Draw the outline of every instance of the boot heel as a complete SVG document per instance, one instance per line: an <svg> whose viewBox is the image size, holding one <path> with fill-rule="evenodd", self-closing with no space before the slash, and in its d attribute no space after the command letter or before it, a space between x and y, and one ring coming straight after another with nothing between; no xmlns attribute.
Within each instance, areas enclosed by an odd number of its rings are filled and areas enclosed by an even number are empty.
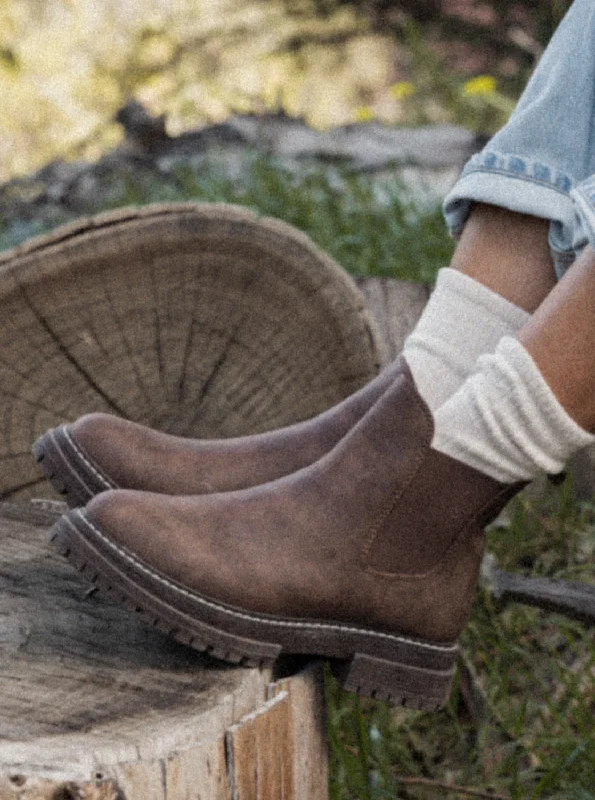
<svg viewBox="0 0 595 800"><path fill-rule="evenodd" d="M436 710L447 702L451 691L454 674L454 665L448 670L432 670L357 653L346 666L346 673L341 681L344 688L364 696L376 699L388 700L396 705L401 705L420 710Z"/></svg>

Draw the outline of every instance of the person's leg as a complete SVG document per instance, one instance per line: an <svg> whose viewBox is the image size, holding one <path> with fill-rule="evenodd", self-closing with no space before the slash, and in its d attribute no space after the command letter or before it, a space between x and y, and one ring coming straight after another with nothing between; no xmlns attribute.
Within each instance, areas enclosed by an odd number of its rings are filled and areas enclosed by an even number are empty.
<svg viewBox="0 0 595 800"><path fill-rule="evenodd" d="M445 218L452 235L458 238L464 228L474 203L485 203L550 221L549 240L560 275L587 242L584 217L572 196L573 189L595 173L595 149L592 145L595 128L595 116L593 112L593 88L595 80L595 6L590 0L575 0L545 51L507 124L491 138L483 150L467 162L459 179L444 201Z"/></svg>
<svg viewBox="0 0 595 800"><path fill-rule="evenodd" d="M549 221L491 205L477 204L473 208L456 249L450 268L440 271L435 289L419 321L405 343L403 353L422 396L432 410L437 410L462 384L472 372L479 356L493 351L502 336L514 336L556 283L555 271L547 240Z"/></svg>
<svg viewBox="0 0 595 800"><path fill-rule="evenodd" d="M476 203L473 207L452 259L451 267L468 276L530 314L536 310L555 285L556 277L548 241L549 220L514 212L498 206Z"/></svg>
<svg viewBox="0 0 595 800"><path fill-rule="evenodd" d="M590 432L595 432L595 249L589 245L521 331L518 337L534 361L560 403L572 419L581 427Z"/></svg>
<svg viewBox="0 0 595 800"><path fill-rule="evenodd" d="M281 652L329 657L342 663L344 686L353 691L417 708L434 708L447 700L456 662L456 639L466 621L473 600L483 548L483 527L521 486L506 486L431 448L433 419L406 367L400 376L330 453L311 465L271 483L239 491L188 497L119 490L103 492L80 510L71 511L51 532L56 546L72 563L121 602L188 644L233 662L271 663Z"/></svg>
<svg viewBox="0 0 595 800"><path fill-rule="evenodd" d="M532 313L554 285L554 263L560 276L587 242L590 227L595 227L595 214L590 224L588 207L595 196L595 186L587 182L595 170L595 150L592 146L595 123L591 90L595 82L595 59L584 55L595 53L595 8L589 0L576 0L550 42L508 123L490 140L482 152L471 158L444 203L445 219L452 235L461 237L451 267L460 272L469 280L452 279L442 292L441 284L428 305L428 315L423 317L404 350L421 393L434 412L453 394L474 368L477 356L491 352L498 342L489 337L495 328L492 321L512 323L509 330L500 329L501 336L512 335L528 320L520 316L518 309ZM482 322L481 305L487 310L487 328ZM547 253L548 240L554 259ZM501 297L513 304L507 307ZM488 342L482 341L486 330Z"/></svg>
<svg viewBox="0 0 595 800"><path fill-rule="evenodd" d="M483 547L482 528L523 484L507 484L432 447L434 420L406 367L363 418L319 461L277 481L241 491L207 496L173 497L140 492L110 491L94 499L84 511L73 512L54 529L55 542L78 567L110 585L116 595L186 642L231 660L270 661L281 651L325 655L344 662L347 688L426 707L442 702L448 692L456 651L455 640L465 622L473 598ZM520 220L480 208L471 218L452 268L503 298L512 290L511 301L531 312L551 285L551 261L544 253L544 224L527 220L527 237L521 228L509 262L499 248L510 248L512 226ZM549 409L567 352L562 346L550 375L536 366L549 359L547 339L577 312L588 326L588 269L582 274L580 263L536 313L536 321L512 340L528 360L531 386L538 384ZM489 374L496 408L509 399L509 384L498 382L496 369ZM572 372L580 390L571 395L571 409L591 377L586 363ZM517 385L524 375L509 375L516 364L496 352L501 374ZM591 415L587 405L579 399L576 405L581 422ZM534 281L519 278L525 266L535 263ZM454 396L465 397L476 376L471 376ZM534 234L537 249L522 250ZM475 199L498 206L497 197ZM538 206L532 216L547 217Z"/></svg>
<svg viewBox="0 0 595 800"><path fill-rule="evenodd" d="M406 367L368 412L321 460L279 480L241 491L186 498L120 490L105 492L80 511L70 513L53 530L56 545L79 569L108 584L115 596L186 642L232 661L267 662L283 652L322 655L343 662L346 688L426 709L440 704L447 697L456 655L456 638L466 621L474 595L483 549L483 528L525 483L502 480L434 446L434 419ZM595 375L593 308L595 261L589 250L547 297L516 339L507 339L518 349L480 358L479 369L434 416L444 426L443 408L467 397L478 376L489 382L488 405L481 407L488 421L525 387L537 413L545 409L546 436L567 445L567 432L576 437L574 448L593 438L576 423L595 423L593 402L589 395ZM568 379L577 389L568 393L576 422L569 416L553 393L564 390L564 364L571 364ZM536 363L549 363L551 353L555 363L549 369L550 388ZM509 428L505 433L524 443L527 437ZM451 415L452 428L460 427L460 417ZM519 364L530 372L510 375ZM489 358L499 363L500 373L490 367ZM540 463L534 462L529 476L537 474Z"/></svg>
<svg viewBox="0 0 595 800"><path fill-rule="evenodd" d="M595 250L589 245L519 332L516 339L503 339L494 354L479 359L477 372L437 412L435 418L436 428L433 447L503 482L531 479L542 470L560 472L571 455L594 442L595 422Z"/></svg>

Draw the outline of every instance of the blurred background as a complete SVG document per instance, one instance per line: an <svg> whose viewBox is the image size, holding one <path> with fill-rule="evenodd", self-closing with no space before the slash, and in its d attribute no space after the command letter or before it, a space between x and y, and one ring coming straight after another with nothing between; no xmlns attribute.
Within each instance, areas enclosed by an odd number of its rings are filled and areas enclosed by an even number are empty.
<svg viewBox="0 0 595 800"><path fill-rule="evenodd" d="M457 122L473 131L489 134L503 124L551 34L570 4L569 0L301 0L93 0L1 0L0 35L0 181L28 173L55 159L95 159L118 144L123 134L115 114L131 99L139 100L152 116L162 116L166 132L172 136L199 126L224 120L231 113L285 112L289 116L302 117L316 129L372 120L398 125L417 125L430 122Z"/></svg>

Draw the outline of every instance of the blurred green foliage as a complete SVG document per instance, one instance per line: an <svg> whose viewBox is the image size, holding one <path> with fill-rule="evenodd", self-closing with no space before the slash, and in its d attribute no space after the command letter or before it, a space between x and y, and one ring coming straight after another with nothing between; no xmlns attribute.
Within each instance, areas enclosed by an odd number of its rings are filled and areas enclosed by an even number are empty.
<svg viewBox="0 0 595 800"><path fill-rule="evenodd" d="M504 121L545 44L569 4L569 0L484 0L401 0L167 0L94 0L0 0L0 94L4 102L0 123L0 179L29 172L54 158L95 158L118 143L123 135L114 115L132 96L140 100L155 115L164 114L169 134L227 117L230 112L254 113L280 109L322 128L370 117L397 124L452 120L489 133ZM498 87L491 97L465 96L465 82L481 73L494 77ZM391 93L390 86L408 81L416 87L416 95L403 98Z"/></svg>
<svg viewBox="0 0 595 800"><path fill-rule="evenodd" d="M454 247L444 224L439 201L428 201L422 194L415 201L395 174L380 183L369 175L354 175L344 170L316 168L296 174L267 157L256 155L249 158L241 178L230 179L218 164L206 164L197 169L179 163L168 173L157 174L140 171L120 176L108 202L99 202L85 211L90 214L110 208L153 203L186 201L234 203L251 208L259 214L282 219L305 232L352 274L399 278L432 283L438 269L449 263ZM0 221L0 250L16 246L24 240L47 231L49 226L41 226L37 218L26 220ZM54 219L55 226L70 222L78 213L65 210Z"/></svg>

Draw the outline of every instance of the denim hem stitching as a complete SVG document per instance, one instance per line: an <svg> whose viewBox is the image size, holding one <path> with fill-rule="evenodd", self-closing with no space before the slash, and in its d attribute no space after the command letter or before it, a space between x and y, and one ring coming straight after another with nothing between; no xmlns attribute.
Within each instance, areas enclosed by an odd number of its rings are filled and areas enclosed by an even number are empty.
<svg viewBox="0 0 595 800"><path fill-rule="evenodd" d="M567 197L576 184L569 176L547 165L537 162L529 162L519 156L505 155L492 151L488 151L472 158L465 166L461 175L461 179L472 173L482 172L502 175L506 177L516 178L551 189Z"/></svg>

